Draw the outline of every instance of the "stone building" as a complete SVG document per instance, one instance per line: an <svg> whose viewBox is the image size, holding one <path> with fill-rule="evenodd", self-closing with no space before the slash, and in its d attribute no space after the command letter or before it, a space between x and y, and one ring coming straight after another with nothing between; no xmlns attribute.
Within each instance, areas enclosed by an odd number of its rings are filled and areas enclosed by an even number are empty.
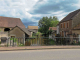
<svg viewBox="0 0 80 60"><path fill-rule="evenodd" d="M12 38L12 37L16 38L21 37L22 38L31 37L33 32L37 33L36 32L36 30L34 29L30 29L26 28L20 19L21 18L16 18L8 17L4 17L0 16L0 40L2 43L6 42L6 40L2 38ZM25 43L25 38L24 41Z"/></svg>
<svg viewBox="0 0 80 60"><path fill-rule="evenodd" d="M80 27L79 23L80 25L80 9L77 10L70 13L64 18L59 22L59 32L61 36L66 37L68 36L71 37L75 34L78 35L80 33L76 33L80 31L78 30L76 31L76 29L73 29L77 27L78 24ZM75 30L76 32L74 32ZM79 27L78 26L78 28L79 28Z"/></svg>

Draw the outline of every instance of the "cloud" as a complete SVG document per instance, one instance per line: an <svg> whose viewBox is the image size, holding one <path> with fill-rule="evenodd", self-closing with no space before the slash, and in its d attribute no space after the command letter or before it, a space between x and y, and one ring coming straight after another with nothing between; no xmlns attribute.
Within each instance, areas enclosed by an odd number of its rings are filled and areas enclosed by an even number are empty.
<svg viewBox="0 0 80 60"><path fill-rule="evenodd" d="M23 22L23 23L26 27L27 29L27 26L35 26L39 24L35 22L30 21L32 22Z"/></svg>
<svg viewBox="0 0 80 60"><path fill-rule="evenodd" d="M29 26L34 26L38 25L38 22L30 21L29 19L25 18L23 19L22 20L23 24L27 27L27 26L31 25Z"/></svg>
<svg viewBox="0 0 80 60"><path fill-rule="evenodd" d="M66 12L71 11L77 9L76 7L74 8L73 4L79 3L78 2L78 0L77 1L75 0L71 1L73 0L61 0L63 1L59 0L55 0L57 1L51 0L47 0L47 2L43 1L43 5L42 3L41 5L39 1L34 7L36 8L32 11L29 11L33 14L50 14L50 12L64 11Z"/></svg>
<svg viewBox="0 0 80 60"><path fill-rule="evenodd" d="M49 16L47 17L52 16L57 16L59 19L60 20L64 17L70 12L78 9L79 7L80 9L80 1L78 0L0 0L0 16L12 17L19 18L21 19L25 26L31 25L35 25L33 26L38 25L38 21L44 16Z"/></svg>

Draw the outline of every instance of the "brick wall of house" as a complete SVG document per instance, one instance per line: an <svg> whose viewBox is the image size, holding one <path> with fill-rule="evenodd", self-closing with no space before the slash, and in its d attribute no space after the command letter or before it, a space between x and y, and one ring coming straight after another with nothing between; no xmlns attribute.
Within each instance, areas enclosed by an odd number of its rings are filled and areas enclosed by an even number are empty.
<svg viewBox="0 0 80 60"><path fill-rule="evenodd" d="M72 22L72 27L74 27L80 23L80 12L74 16Z"/></svg>

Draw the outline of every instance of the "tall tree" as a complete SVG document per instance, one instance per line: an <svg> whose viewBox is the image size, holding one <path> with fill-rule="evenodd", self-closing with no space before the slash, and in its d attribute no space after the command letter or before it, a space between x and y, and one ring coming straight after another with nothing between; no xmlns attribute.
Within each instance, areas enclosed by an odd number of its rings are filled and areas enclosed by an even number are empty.
<svg viewBox="0 0 80 60"><path fill-rule="evenodd" d="M47 36L49 35L49 27L56 27L56 26L59 22L58 18L55 16L51 17L50 15L49 19L46 15L46 17L43 17L43 18L39 20L38 24L39 28L39 32L43 33L46 37Z"/></svg>

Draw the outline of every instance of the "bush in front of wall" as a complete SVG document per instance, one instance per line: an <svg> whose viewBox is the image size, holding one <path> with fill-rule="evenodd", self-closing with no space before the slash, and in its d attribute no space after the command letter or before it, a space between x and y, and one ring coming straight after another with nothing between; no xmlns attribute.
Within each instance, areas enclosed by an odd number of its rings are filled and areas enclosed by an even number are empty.
<svg viewBox="0 0 80 60"><path fill-rule="evenodd" d="M19 46L24 46L24 44L19 44Z"/></svg>
<svg viewBox="0 0 80 60"><path fill-rule="evenodd" d="M49 45L55 45L56 44L54 40L53 39L49 39Z"/></svg>
<svg viewBox="0 0 80 60"><path fill-rule="evenodd" d="M10 40L14 40L14 42L17 42L19 40L16 38L10 38Z"/></svg>
<svg viewBox="0 0 80 60"><path fill-rule="evenodd" d="M45 41L44 39L44 44L47 45L55 45L55 41L52 39L48 39L48 37Z"/></svg>

